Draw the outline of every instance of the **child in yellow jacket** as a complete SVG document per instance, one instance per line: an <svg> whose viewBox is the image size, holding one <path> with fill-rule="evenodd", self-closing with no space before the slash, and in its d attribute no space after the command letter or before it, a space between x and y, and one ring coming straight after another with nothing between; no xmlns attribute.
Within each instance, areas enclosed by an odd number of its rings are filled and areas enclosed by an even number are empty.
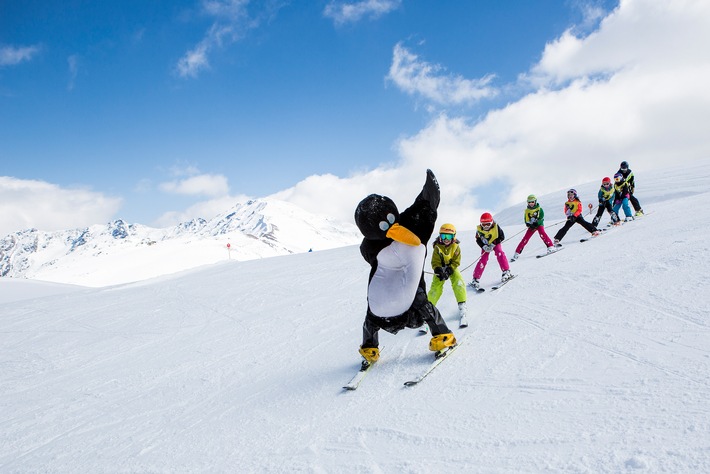
<svg viewBox="0 0 710 474"><path fill-rule="evenodd" d="M430 289L428 293L428 299L432 304L436 305L442 294L445 280L450 280L454 294L458 303L460 323L460 328L468 325L466 318L466 286L462 276L458 269L461 263L461 250L456 235L456 227L452 224L445 224L441 226L439 235L434 242L431 263L434 273ZM424 325L422 331L426 332L427 325Z"/></svg>

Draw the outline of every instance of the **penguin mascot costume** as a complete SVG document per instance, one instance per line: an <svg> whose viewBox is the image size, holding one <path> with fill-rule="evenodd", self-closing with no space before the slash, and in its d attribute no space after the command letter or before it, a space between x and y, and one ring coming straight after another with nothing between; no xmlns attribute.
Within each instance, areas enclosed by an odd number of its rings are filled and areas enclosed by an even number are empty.
<svg viewBox="0 0 710 474"><path fill-rule="evenodd" d="M371 194L361 201L355 210L355 221L364 238L360 246L361 255L371 266L368 284L368 306L363 328L363 341L359 351L365 360L362 364L371 364L379 359L378 329L395 334L406 327L419 328L426 321L433 336L428 347L439 356L449 347L456 344L456 340L436 307L428 301L424 277L424 267L428 242L434 230L440 198L439 185L432 171L427 169L426 183L412 205L400 214L394 202L386 196Z"/></svg>

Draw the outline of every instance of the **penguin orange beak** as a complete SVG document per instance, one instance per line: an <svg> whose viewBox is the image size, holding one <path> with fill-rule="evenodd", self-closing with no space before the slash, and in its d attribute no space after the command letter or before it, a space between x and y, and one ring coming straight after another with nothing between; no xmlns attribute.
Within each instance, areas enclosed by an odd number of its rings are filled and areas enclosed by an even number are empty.
<svg viewBox="0 0 710 474"><path fill-rule="evenodd" d="M414 246L418 246L421 244L421 240L413 233L408 229L396 223L389 228L385 236L396 241L407 245Z"/></svg>

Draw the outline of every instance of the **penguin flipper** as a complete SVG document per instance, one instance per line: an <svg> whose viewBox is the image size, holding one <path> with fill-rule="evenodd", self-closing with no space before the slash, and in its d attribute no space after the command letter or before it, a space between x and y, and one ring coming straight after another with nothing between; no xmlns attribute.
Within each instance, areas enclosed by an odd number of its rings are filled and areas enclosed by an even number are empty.
<svg viewBox="0 0 710 474"><path fill-rule="evenodd" d="M440 190L438 182L432 171L427 169L427 178L422 190L412 205L400 214L400 223L419 237L422 242L428 242L433 232L435 223L437 218L437 211L440 201Z"/></svg>
<svg viewBox="0 0 710 474"><path fill-rule="evenodd" d="M427 169L427 174L426 181L421 192L415 201L418 200L423 200L428 201L433 210L437 210L440 203L440 188L437 180L433 172L429 169Z"/></svg>

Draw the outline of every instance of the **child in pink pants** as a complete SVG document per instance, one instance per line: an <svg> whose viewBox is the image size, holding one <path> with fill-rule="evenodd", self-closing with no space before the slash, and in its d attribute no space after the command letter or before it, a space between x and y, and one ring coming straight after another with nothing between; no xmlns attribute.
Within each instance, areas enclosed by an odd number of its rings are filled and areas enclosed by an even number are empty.
<svg viewBox="0 0 710 474"><path fill-rule="evenodd" d="M475 267L473 275L473 281L468 285L476 289L480 289L480 278L488 262L490 252L493 251L495 254L502 272L501 280L506 282L511 276L508 261L501 245L505 238L503 230L493 219L491 213L485 213L481 215L480 224L477 228L476 235L476 242L482 250L481 256Z"/></svg>

